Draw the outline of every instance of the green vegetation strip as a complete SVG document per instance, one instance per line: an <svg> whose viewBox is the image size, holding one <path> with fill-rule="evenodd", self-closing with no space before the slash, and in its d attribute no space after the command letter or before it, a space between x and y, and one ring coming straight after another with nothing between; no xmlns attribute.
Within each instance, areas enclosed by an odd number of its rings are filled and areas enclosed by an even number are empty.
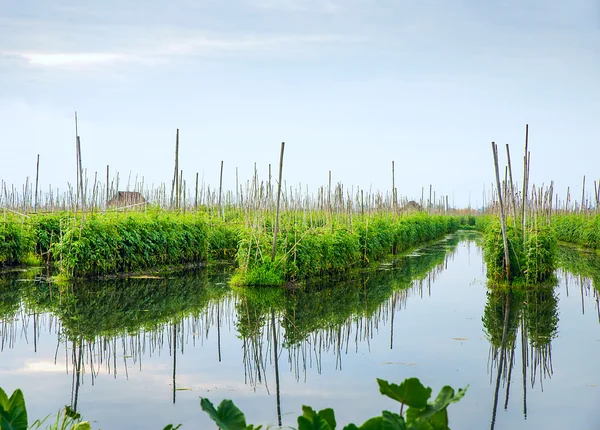
<svg viewBox="0 0 600 430"><path fill-rule="evenodd" d="M233 282L239 285L281 285L289 281L303 280L314 276L337 275L356 267L362 267L426 242L437 239L462 227L475 228L476 217L432 216L422 213L409 216L334 214L324 211L287 211L282 213L274 261L271 253L275 215L268 211L239 211L229 210L219 214L207 210L187 214L154 210L140 213L101 213L81 215L69 213L33 215L29 218L10 214L4 223L0 223L0 267L28 263L54 263L59 269L61 277L81 279L142 272L166 266L196 265L216 261L237 262L237 270Z"/></svg>

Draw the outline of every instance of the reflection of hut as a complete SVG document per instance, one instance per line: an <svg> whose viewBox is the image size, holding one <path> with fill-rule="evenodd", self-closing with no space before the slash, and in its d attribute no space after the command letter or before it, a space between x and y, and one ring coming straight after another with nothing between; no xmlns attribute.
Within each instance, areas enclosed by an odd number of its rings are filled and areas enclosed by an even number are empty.
<svg viewBox="0 0 600 430"><path fill-rule="evenodd" d="M142 205L146 203L146 199L138 192L122 191L118 191L114 197L107 202L107 207L122 207L129 206Z"/></svg>

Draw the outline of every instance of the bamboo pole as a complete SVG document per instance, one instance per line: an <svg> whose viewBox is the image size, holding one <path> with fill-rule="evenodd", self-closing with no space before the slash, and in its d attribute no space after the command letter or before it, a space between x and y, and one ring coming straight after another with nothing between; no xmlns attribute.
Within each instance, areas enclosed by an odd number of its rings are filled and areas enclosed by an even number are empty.
<svg viewBox="0 0 600 430"><path fill-rule="evenodd" d="M512 172L511 164L511 160L509 146L510 145L506 144L507 157L509 178L510 182L511 201L512 205L513 213L513 221L515 232L516 235L517 225L517 211L516 202Z"/></svg>
<svg viewBox="0 0 600 430"><path fill-rule="evenodd" d="M41 155L37 154L36 173L35 189L34 204L34 212L37 213L38 203L38 194L39 174L39 164L40 156Z"/></svg>
<svg viewBox="0 0 600 430"><path fill-rule="evenodd" d="M273 242L271 260L273 263L275 260L278 228L279 226L280 201L281 193L281 184L282 176L283 162L285 142L282 142L281 145L279 167L278 182L277 186L278 186L277 196L276 211L276 217L273 238Z"/></svg>
<svg viewBox="0 0 600 430"><path fill-rule="evenodd" d="M525 141L524 169L523 185L522 204L522 211L521 215L523 232L523 241L525 244L526 238L526 209L527 201L528 179L529 164L528 161L528 130L529 132L528 124L526 124Z"/></svg>
<svg viewBox="0 0 600 430"><path fill-rule="evenodd" d="M498 153L496 144L492 141L492 146L494 161L495 172L497 189L498 189L498 198L500 206L500 210L501 226L503 239L504 251L505 263L507 279L510 281L510 264L508 244L506 230L506 221L504 212L504 208L502 196L499 172L498 157Z"/></svg>

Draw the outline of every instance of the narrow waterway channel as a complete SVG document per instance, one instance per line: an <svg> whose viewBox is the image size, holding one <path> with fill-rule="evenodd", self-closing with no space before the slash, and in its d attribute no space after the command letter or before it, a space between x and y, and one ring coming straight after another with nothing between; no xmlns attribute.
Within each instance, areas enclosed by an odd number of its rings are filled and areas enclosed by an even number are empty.
<svg viewBox="0 0 600 430"><path fill-rule="evenodd" d="M596 429L600 420L600 375L597 362L600 355L600 256L561 247L557 286L524 291L492 290L486 284L485 268L475 234L461 232L372 270L356 274L351 280L312 284L300 289L230 289L227 273L187 272L164 279L143 278L75 284L69 293L60 293L56 287L36 280L33 273L13 272L3 274L0 281L0 386L9 393L20 387L24 392L31 421L56 412L66 404L72 405L97 428L163 428L167 423L183 424L183 429L215 428L198 404L201 396L217 402L230 397L245 413L249 423L294 425L303 405L335 408L339 428L349 422L361 423L385 409L396 410L396 404L379 394L376 377L398 382L415 375L436 394L443 385L469 389L464 399L448 408L452 429Z"/></svg>

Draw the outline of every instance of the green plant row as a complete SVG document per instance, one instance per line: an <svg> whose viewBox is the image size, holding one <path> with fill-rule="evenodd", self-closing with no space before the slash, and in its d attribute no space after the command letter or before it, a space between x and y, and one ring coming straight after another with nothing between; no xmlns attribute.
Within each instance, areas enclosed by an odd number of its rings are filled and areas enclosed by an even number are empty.
<svg viewBox="0 0 600 430"><path fill-rule="evenodd" d="M356 267L361 267L407 250L420 244L440 238L461 228L460 218L452 216L431 216L424 213L401 217L381 216L357 217L350 223L339 222L317 227L311 227L301 223L283 224L277 241L275 261L272 261L272 234L268 229L262 230L257 229L246 232L240 242L236 258L237 270L232 280L232 284L254 286L281 285L288 281L303 280L314 276L337 275Z"/></svg>
<svg viewBox="0 0 600 430"><path fill-rule="evenodd" d="M490 221L485 230L484 253L484 259L486 263L488 278L495 282L502 282L509 281L513 283L533 284L543 282L552 278L556 265L557 240L555 231L544 222L540 222L526 226L525 239L522 227L513 223L512 218L507 219L506 234L509 251L510 269L510 275L507 279L504 247L500 220L496 218Z"/></svg>
<svg viewBox="0 0 600 430"><path fill-rule="evenodd" d="M557 235L558 241L566 242L592 249L600 249L600 214L593 215L581 214L570 214L566 215L557 215L552 218L552 225Z"/></svg>
<svg viewBox="0 0 600 430"><path fill-rule="evenodd" d="M25 263L29 255L33 250L34 240L30 224L26 222L23 217L19 218L13 215L7 215L3 221L0 221L0 267L7 266L12 266Z"/></svg>

